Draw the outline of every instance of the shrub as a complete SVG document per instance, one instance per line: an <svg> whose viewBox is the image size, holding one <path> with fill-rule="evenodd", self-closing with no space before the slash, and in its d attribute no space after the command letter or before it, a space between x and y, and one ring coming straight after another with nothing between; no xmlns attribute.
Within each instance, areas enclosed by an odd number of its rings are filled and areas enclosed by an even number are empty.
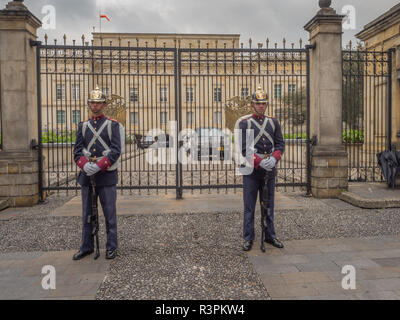
<svg viewBox="0 0 400 320"><path fill-rule="evenodd" d="M343 143L363 143L364 141L364 132L363 130L359 130L352 129L348 130L343 130L342 135L342 139Z"/></svg>

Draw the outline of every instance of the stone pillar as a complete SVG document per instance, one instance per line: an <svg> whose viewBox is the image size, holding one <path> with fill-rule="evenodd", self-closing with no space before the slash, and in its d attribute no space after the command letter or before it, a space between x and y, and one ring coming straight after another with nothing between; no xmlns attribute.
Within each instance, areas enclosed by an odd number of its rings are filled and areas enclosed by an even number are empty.
<svg viewBox="0 0 400 320"><path fill-rule="evenodd" d="M39 199L38 180L38 151L32 148L32 140L38 138L37 103L36 48L30 46L30 40L37 40L37 29L41 26L41 22L32 14L21 1L10 1L4 9L0 11L0 96L2 139L2 148L0 152L0 198L7 198L11 206L31 206L37 203Z"/></svg>
<svg viewBox="0 0 400 320"><path fill-rule="evenodd" d="M304 28L310 33L310 44L315 47L310 50L310 109L311 137L316 137L316 142L313 146L311 152L312 161L311 176L312 196L319 198L337 198L341 191L348 189L348 162L347 153L342 142L342 20L344 16L336 14L335 10L329 6L332 1L320 1L321 10L307 24Z"/></svg>

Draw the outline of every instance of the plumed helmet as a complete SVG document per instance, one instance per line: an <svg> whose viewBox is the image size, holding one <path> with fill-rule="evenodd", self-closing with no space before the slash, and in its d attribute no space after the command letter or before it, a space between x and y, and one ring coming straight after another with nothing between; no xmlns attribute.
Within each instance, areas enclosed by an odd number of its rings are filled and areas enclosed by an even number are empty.
<svg viewBox="0 0 400 320"><path fill-rule="evenodd" d="M106 102L106 97L103 93L99 88L97 84L96 87L96 88L90 92L89 99L88 97L88 102Z"/></svg>
<svg viewBox="0 0 400 320"><path fill-rule="evenodd" d="M268 94L262 89L261 85L259 85L256 91L252 94L252 97L251 101L255 103L267 103L268 101Z"/></svg>

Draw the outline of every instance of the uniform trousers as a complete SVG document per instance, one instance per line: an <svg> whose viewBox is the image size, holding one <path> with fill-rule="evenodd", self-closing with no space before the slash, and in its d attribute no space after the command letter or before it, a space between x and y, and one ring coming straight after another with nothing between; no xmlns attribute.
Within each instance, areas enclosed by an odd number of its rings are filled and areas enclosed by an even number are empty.
<svg viewBox="0 0 400 320"><path fill-rule="evenodd" d="M254 241L255 236L254 229L254 216L258 194L260 203L261 203L266 171L262 168L254 169L254 170L251 174L243 176L243 188L244 210L243 239L247 241ZM275 190L276 168L273 168L266 183L268 188L268 198L267 205L270 213L267 217L267 227L265 231L265 239L272 239L276 238L274 223L274 198Z"/></svg>
<svg viewBox="0 0 400 320"><path fill-rule="evenodd" d="M111 185L107 186L96 186L96 190L104 215L105 219L107 239L106 246L106 250L114 250L118 248L117 231L116 200L117 198L116 185ZM83 212L82 217L83 218L82 239L80 250L84 252L92 251L94 248L94 238L92 235L92 224L87 222L87 218L91 213L92 200L91 193L91 187L87 186L81 186L82 202L82 208Z"/></svg>

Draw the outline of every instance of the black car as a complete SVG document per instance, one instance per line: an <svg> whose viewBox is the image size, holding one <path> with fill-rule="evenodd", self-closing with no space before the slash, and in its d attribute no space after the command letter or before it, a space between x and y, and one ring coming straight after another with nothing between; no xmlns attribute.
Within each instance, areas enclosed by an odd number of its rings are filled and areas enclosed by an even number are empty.
<svg viewBox="0 0 400 320"><path fill-rule="evenodd" d="M183 140L183 145L186 151L187 155L191 155L195 156L197 150L197 159L200 160L204 158L213 159L217 158L224 161L224 153L226 152L228 156L230 155L231 145L231 137L227 134L223 132L220 128L212 128L203 127L195 129L195 132L191 135L186 135Z"/></svg>
<svg viewBox="0 0 400 320"><path fill-rule="evenodd" d="M155 148L169 148L172 143L170 143L170 138L168 134L158 135L160 136L145 135L135 134L135 142L139 149L146 149L150 147Z"/></svg>

